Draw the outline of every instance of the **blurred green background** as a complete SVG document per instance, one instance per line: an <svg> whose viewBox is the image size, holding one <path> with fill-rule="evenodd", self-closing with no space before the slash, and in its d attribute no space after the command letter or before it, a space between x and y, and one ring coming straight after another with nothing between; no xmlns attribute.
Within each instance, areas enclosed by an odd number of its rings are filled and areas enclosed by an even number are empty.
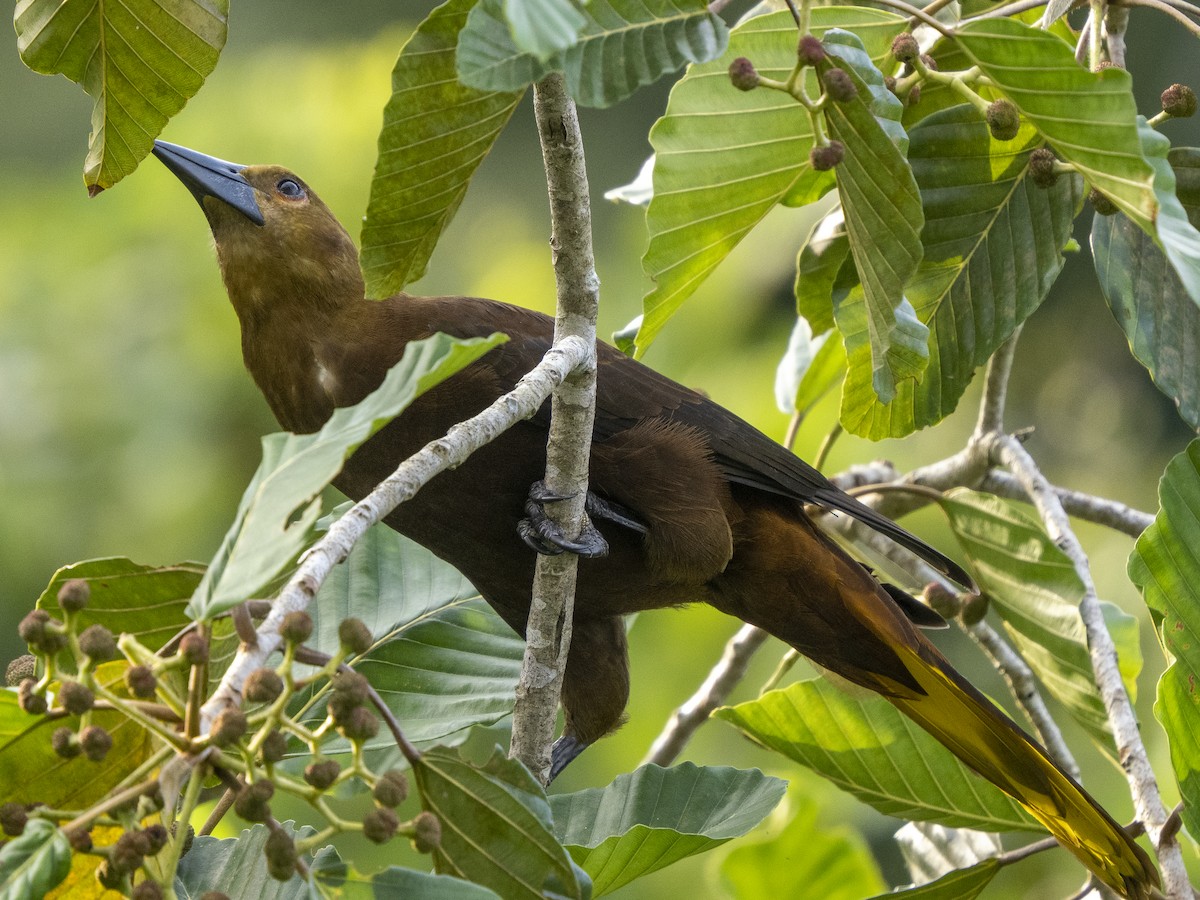
<svg viewBox="0 0 1200 900"><path fill-rule="evenodd" d="M258 438L276 425L240 363L237 323L225 299L203 217L179 182L152 159L115 189L89 201L80 178L92 103L74 84L24 70L11 35L0 53L0 356L0 659L22 652L14 628L58 566L96 556L127 555L144 564L207 559L216 546L259 459ZM217 71L162 137L236 162L285 164L308 180L356 235L366 201L392 62L408 31L433 4L353 0L264 0L234 5L229 42ZM1132 358L1097 289L1086 250L1072 258L1055 291L1024 331L1011 390L1010 427L1037 426L1028 446L1052 480L1153 511L1158 474L1190 435ZM712 396L777 438L787 425L773 401L773 374L794 319L791 286L795 253L813 221L813 212L789 210L772 215L693 298L648 355L650 365ZM483 168L417 292L478 294L550 311L554 300L541 163L528 98ZM634 678L630 725L568 770L555 789L598 786L635 767L668 715L701 681L737 624L706 608L642 615L631 632ZM582 112L593 192L598 265L603 285L600 333L609 334L637 315L647 284L639 262L645 243L643 211L604 202L602 192L633 179L649 150L645 134L666 104L667 86L660 84L612 110ZM793 781L793 790L822 801L821 821L855 823L882 856L888 878L905 880L889 836L898 823L874 814L747 743L719 722L704 729L686 756L706 764L756 765ZM1130 539L1086 526L1082 529L1104 597L1142 616L1147 665L1139 705L1170 803L1175 795L1161 734L1149 709L1161 660L1139 599L1123 575ZM1149 115L1165 85L1197 74L1194 43L1149 11L1133 10L1129 56L1141 107ZM829 470L882 456L905 468L957 451L973 424L978 384L952 419L907 441L873 445L845 437L835 446ZM620 897L722 896L711 853L625 888ZM1068 728L1091 788L1126 818L1131 812L1120 775ZM1079 872L1055 852L1002 879L992 896L1017 896L1026 873L1052 877L1065 894L1078 884ZM837 415L833 396L804 424L796 449L810 458ZM1003 694L966 641L950 642L949 653L992 694ZM780 656L778 644L762 654L738 700L752 695ZM913 527L952 550L935 515L915 516ZM1172 122L1164 129L1176 144L1197 144L1197 124Z"/></svg>

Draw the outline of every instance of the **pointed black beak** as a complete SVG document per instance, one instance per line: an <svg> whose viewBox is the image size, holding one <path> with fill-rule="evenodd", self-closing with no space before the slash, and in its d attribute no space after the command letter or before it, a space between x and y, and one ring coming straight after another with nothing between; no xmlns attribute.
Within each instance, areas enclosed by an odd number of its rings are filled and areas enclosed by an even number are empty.
<svg viewBox="0 0 1200 900"><path fill-rule="evenodd" d="M169 170L179 178L203 207L204 197L213 197L231 206L257 225L262 226L265 221L255 197L255 190L240 173L247 167L215 158L178 145L156 139L152 152Z"/></svg>

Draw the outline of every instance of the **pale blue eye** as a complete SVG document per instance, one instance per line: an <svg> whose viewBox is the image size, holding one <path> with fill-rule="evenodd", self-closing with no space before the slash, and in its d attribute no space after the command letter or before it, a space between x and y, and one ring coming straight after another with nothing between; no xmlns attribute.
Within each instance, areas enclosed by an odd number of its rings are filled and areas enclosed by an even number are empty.
<svg viewBox="0 0 1200 900"><path fill-rule="evenodd" d="M304 189L295 181L291 179L283 179L277 183L276 188L278 193L282 196L289 199L302 199L305 195Z"/></svg>

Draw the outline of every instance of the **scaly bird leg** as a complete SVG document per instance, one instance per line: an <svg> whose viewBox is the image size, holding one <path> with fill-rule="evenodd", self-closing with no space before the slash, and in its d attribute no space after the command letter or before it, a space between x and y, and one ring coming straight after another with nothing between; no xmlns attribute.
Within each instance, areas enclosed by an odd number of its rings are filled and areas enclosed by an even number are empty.
<svg viewBox="0 0 1200 900"><path fill-rule="evenodd" d="M573 552L585 558L604 557L608 551L608 543L590 521L594 518L611 522L643 534L647 532L647 527L635 519L630 511L619 505L605 500L589 491L585 499L585 518L580 536L573 541L565 537L557 526L547 517L543 507L545 503L569 499L549 491L544 482L539 480L532 485L525 506L526 517L518 522L518 533L524 542L537 552L547 555L556 555L565 551Z"/></svg>

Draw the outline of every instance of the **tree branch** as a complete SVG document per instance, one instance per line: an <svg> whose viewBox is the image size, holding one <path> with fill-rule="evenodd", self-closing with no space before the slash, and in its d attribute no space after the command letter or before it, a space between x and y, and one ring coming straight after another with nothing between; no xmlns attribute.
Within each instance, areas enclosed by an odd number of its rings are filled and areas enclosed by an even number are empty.
<svg viewBox="0 0 1200 900"><path fill-rule="evenodd" d="M582 141L575 104L567 93L563 76L556 72L535 85L534 106L546 173L552 227L551 242L558 298L555 341L571 336L595 348L599 290L592 245L589 190ZM543 783L548 782L551 744L570 642L577 568L576 555L568 553L557 556L538 555L521 677L517 687L510 755L521 760ZM568 499L546 505L551 520L573 539L585 524L584 506L588 484L588 464L595 407L596 370L593 351L588 364L577 368L553 394L545 483L550 492Z"/></svg>
<svg viewBox="0 0 1200 900"><path fill-rule="evenodd" d="M242 685L249 673L262 666L282 642L278 630L287 613L306 609L333 567L343 560L369 527L377 523L442 471L459 466L475 451L495 439L514 424L533 415L570 372L594 358L594 346L570 336L555 345L535 368L524 376L513 391L500 397L476 416L451 428L446 436L432 442L404 462L370 494L345 513L307 553L256 632L256 643L242 645L218 687L202 709L201 732L207 733L213 719L223 708L240 702Z"/></svg>

